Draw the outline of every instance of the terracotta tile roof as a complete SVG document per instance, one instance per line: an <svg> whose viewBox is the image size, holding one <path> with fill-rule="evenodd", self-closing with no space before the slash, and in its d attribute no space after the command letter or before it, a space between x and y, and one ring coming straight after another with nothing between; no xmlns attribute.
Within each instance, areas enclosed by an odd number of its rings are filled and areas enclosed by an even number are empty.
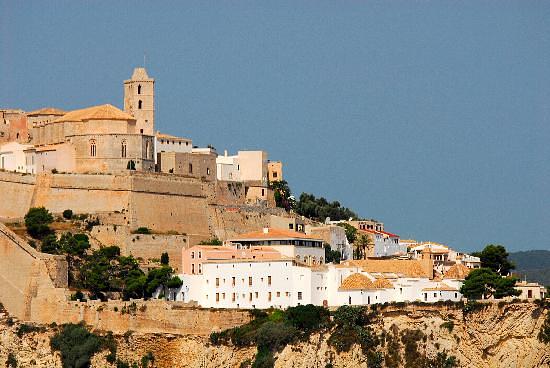
<svg viewBox="0 0 550 368"><path fill-rule="evenodd" d="M431 278L432 276L428 269L423 267L422 263L418 260L379 259L369 259L367 260L355 260L343 262L342 265L347 265L353 267L361 267L364 272L375 273L396 273L396 274L411 278Z"/></svg>
<svg viewBox="0 0 550 368"><path fill-rule="evenodd" d="M190 141L190 139L176 136L157 132L156 137L160 139L168 139L179 140Z"/></svg>
<svg viewBox="0 0 550 368"><path fill-rule="evenodd" d="M384 278L378 278L378 279L374 281L374 284L375 288L380 288L378 289L387 288L393 288L393 284L388 280Z"/></svg>
<svg viewBox="0 0 550 368"><path fill-rule="evenodd" d="M375 289L374 283L366 276L360 273L353 273L345 279L342 282L339 289L344 290L358 290L371 289Z"/></svg>
<svg viewBox="0 0 550 368"><path fill-rule="evenodd" d="M53 121L54 123L59 122L64 122L68 121L73 122L77 121L98 120L136 120L133 116L121 110L114 106L109 104L105 104L72 111L67 113L61 117Z"/></svg>
<svg viewBox="0 0 550 368"><path fill-rule="evenodd" d="M239 235L229 240L231 241L248 240L253 240L282 239L299 239L312 240L323 241L321 239L307 235L303 233L298 232L279 229L269 228L268 232L260 231L252 232Z"/></svg>
<svg viewBox="0 0 550 368"><path fill-rule="evenodd" d="M66 114L66 111L59 109L51 107L46 107L41 109L30 112L29 112L25 115L30 116L49 115L58 115L60 116Z"/></svg>
<svg viewBox="0 0 550 368"><path fill-rule="evenodd" d="M422 291L458 291L458 289L450 286L442 282L438 282L435 287L427 288L423 288Z"/></svg>
<svg viewBox="0 0 550 368"><path fill-rule="evenodd" d="M465 279L467 275L471 272L471 269L460 263L456 263L447 270L444 275L444 278L461 280Z"/></svg>

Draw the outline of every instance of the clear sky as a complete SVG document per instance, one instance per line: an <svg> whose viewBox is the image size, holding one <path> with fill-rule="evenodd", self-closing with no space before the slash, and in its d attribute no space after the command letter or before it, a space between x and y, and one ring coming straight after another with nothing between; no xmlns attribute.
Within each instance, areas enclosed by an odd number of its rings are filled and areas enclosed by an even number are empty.
<svg viewBox="0 0 550 368"><path fill-rule="evenodd" d="M387 230L415 239L439 241L464 250L479 249L488 242L501 243L511 249L550 249L550 1L195 1L191 2L57 1L0 1L0 106L30 110L49 105L69 110L109 102L122 108L122 83L144 59L150 75L156 79L156 127L164 132L189 137L198 145L212 144L219 150L267 149L270 159L285 161L285 177L296 195L304 191L341 202L363 216L384 221Z"/></svg>

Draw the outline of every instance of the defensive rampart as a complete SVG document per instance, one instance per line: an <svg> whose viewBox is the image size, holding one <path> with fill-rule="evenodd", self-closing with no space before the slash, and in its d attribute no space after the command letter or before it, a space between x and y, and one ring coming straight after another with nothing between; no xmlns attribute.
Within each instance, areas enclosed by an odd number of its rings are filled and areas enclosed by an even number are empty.
<svg viewBox="0 0 550 368"><path fill-rule="evenodd" d="M38 252L20 239L4 225L0 223L0 301L10 313L23 320L32 320L34 315L39 312L43 302L54 303L66 300L65 291L67 284L67 263L64 257L45 254Z"/></svg>
<svg viewBox="0 0 550 368"><path fill-rule="evenodd" d="M248 322L250 317L247 311L231 310L205 310L181 303L156 300L147 301L139 300L127 302L119 301L101 302L97 301L79 302L68 301L69 292L67 288L67 264L65 257L45 254L38 252L19 238L0 222L0 301L10 314L24 321L46 324L54 322L58 324L83 321L87 324L99 329L122 333L130 330L145 333L163 333L208 335L211 331L229 328Z"/></svg>

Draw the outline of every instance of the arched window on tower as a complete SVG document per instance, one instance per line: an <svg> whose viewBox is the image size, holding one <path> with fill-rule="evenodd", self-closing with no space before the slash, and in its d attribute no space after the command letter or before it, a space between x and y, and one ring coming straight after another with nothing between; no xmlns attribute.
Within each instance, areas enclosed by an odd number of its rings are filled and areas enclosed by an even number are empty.
<svg viewBox="0 0 550 368"><path fill-rule="evenodd" d="M142 109L142 100L139 100L138 103L138 109Z"/></svg>
<svg viewBox="0 0 550 368"><path fill-rule="evenodd" d="M95 139L91 139L90 142L90 155L91 157L95 157L97 153L96 142L96 140Z"/></svg>
<svg viewBox="0 0 550 368"><path fill-rule="evenodd" d="M121 147L121 156L122 158L126 158L127 156L127 144L126 140L122 140Z"/></svg>
<svg viewBox="0 0 550 368"><path fill-rule="evenodd" d="M141 94L141 85L138 85L137 93L138 95Z"/></svg>

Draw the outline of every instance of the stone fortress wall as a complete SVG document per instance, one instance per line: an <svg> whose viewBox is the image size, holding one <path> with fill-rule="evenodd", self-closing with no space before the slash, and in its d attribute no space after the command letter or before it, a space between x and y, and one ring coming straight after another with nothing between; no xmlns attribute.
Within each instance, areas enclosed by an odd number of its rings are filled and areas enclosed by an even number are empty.
<svg viewBox="0 0 550 368"><path fill-rule="evenodd" d="M142 333L162 333L208 335L211 331L227 329L250 321L249 312L242 310L203 310L187 304L157 300L146 301L138 300L128 302L120 301L101 302L97 301L79 302L68 301L70 292L67 288L67 265L65 257L38 253L4 225L0 223L0 301L9 313L22 321L46 324L53 323L76 323L83 321L94 328L121 334L130 330Z"/></svg>

